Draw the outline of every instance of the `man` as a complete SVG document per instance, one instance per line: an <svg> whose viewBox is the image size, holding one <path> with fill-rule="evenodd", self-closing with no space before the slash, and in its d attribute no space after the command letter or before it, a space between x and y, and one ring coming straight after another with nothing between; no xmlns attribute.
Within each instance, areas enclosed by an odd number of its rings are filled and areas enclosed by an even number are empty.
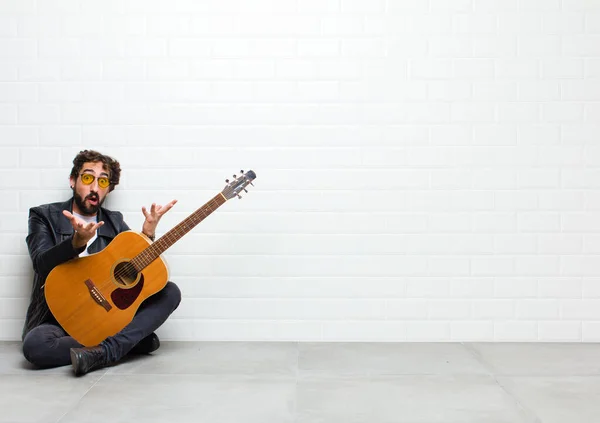
<svg viewBox="0 0 600 423"><path fill-rule="evenodd" d="M83 150L74 158L70 178L70 184L74 197L63 203L53 203L31 208L29 215L29 230L26 240L34 270L33 287L22 336L24 357L39 368L55 367L71 364L76 375L80 375L116 362L129 353L150 353L157 349L161 343L154 332L180 304L181 296L179 288L169 280L163 289L145 300L130 323L118 333L109 337L96 346L84 347L66 333L53 316L46 303L43 286L50 271L58 265L74 258L98 252L107 246L116 235L129 229L120 212L107 210L101 206L108 195L119 182L121 170L119 162L110 157L91 150ZM174 200L164 206L153 204L149 211L142 207L145 218L141 232L154 241L156 227L162 216L176 204Z"/></svg>

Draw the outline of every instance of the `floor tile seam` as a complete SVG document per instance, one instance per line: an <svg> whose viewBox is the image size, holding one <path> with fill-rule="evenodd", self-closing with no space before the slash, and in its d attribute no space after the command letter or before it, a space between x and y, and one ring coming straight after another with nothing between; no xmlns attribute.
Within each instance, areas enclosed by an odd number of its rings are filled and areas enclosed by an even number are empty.
<svg viewBox="0 0 600 423"><path fill-rule="evenodd" d="M515 393L499 382L494 366L486 361L473 345L463 342L461 344L469 354L487 370L491 373L489 374L496 384L515 404L520 413L526 417L533 417L534 419L533 423L544 423L541 419L531 408L527 407Z"/></svg>
<svg viewBox="0 0 600 423"><path fill-rule="evenodd" d="M76 408L83 400L88 394L99 382L107 373L107 371L104 371L92 384L83 394L72 406L67 408L67 409L56 421L56 423L60 423L70 412L76 409Z"/></svg>

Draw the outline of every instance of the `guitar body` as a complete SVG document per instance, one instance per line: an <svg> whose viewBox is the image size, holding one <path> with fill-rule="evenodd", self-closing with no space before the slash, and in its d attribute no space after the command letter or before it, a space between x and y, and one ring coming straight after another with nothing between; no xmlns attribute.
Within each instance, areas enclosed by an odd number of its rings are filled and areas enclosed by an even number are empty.
<svg viewBox="0 0 600 423"><path fill-rule="evenodd" d="M159 256L139 272L134 269L130 261L148 247L152 243L144 236L131 230L117 235L105 249L98 253L68 261L54 268L47 277L45 284L45 297L51 312L66 332L84 346L95 346L108 337L114 335L130 323L142 302L162 289L168 281L168 269L165 261Z"/></svg>

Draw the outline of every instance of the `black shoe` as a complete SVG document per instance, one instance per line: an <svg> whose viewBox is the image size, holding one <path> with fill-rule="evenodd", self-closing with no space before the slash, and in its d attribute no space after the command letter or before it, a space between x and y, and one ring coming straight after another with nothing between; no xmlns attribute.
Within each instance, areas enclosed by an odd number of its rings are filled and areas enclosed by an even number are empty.
<svg viewBox="0 0 600 423"><path fill-rule="evenodd" d="M155 333L152 333L146 337L135 346L131 351L132 354L148 354L153 352L157 350L160 346L160 341L158 337Z"/></svg>
<svg viewBox="0 0 600 423"><path fill-rule="evenodd" d="M103 347L99 346L92 347L72 348L71 347L70 352L72 367L76 376L79 376L103 367L107 365L108 363L107 355Z"/></svg>

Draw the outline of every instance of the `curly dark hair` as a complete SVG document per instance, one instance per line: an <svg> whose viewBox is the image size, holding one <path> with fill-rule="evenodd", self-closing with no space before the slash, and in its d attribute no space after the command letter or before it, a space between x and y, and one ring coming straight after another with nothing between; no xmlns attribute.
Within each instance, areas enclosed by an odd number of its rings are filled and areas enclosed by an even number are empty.
<svg viewBox="0 0 600 423"><path fill-rule="evenodd" d="M119 162L113 158L93 150L84 150L79 152L73 160L73 167L70 174L70 178L77 179L84 163L91 162L102 162L104 166L108 171L110 181L109 192L113 190L119 183L121 170Z"/></svg>

